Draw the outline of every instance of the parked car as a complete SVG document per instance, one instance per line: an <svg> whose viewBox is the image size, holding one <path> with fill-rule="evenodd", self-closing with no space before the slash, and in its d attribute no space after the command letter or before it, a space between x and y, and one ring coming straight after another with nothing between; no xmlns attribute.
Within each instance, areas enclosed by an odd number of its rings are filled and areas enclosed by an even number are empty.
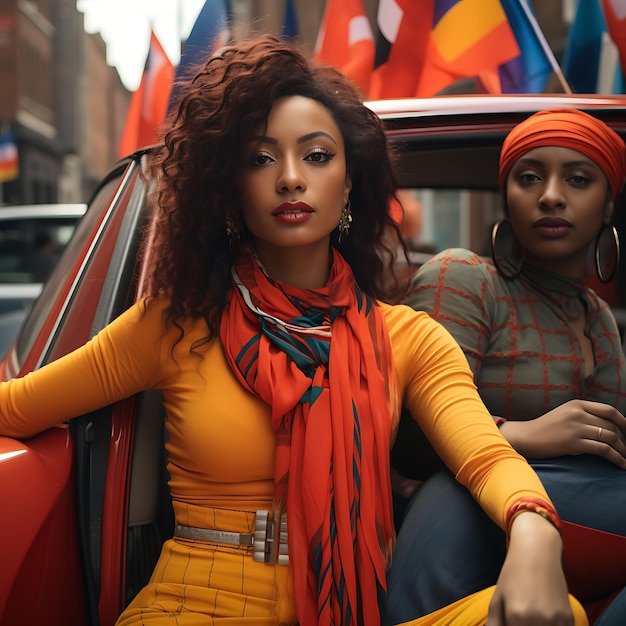
<svg viewBox="0 0 626 626"><path fill-rule="evenodd" d="M173 525L165 465L163 411L160 394L150 391L74 419L24 441L0 436L0 501L4 504L0 522L0 626L24 624L111 626L124 606L147 580L164 539L172 535ZM385 122L390 142L398 147L397 180L422 203L424 227L414 242L413 263L418 263L445 245L471 245L480 251L492 221L498 217L497 166L499 146L510 128L532 112L548 107L578 107L598 115L626 138L626 97L543 96L520 97L454 96L420 100L383 101L368 104ZM151 236L146 210L145 149L118 162L100 184L74 234L48 278L42 292L29 311L15 341L0 364L0 380L23 375L79 347L139 298L153 258L136 259L142 236ZM612 304L623 308L624 270L620 268ZM615 213L622 236L626 235L624 197L619 196Z"/></svg>
<svg viewBox="0 0 626 626"><path fill-rule="evenodd" d="M43 282L71 237L78 221L85 212L87 204L78 204L61 203L55 204L0 206L0 354L4 354L13 340L26 313L26 309L40 294Z"/></svg>

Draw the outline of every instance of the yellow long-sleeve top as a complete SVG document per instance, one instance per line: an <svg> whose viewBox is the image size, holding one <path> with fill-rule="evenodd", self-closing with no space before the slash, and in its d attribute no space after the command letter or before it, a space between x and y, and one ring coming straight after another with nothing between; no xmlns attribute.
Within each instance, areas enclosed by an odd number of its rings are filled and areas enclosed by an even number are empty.
<svg viewBox="0 0 626 626"><path fill-rule="evenodd" d="M251 511L270 507L272 499L275 438L268 405L241 387L228 365L219 338L190 354L190 344L208 334L204 320L188 320L183 340L171 349L178 332L175 328L164 329L163 313L168 301L164 298L152 302L145 311L141 302L130 308L81 348L35 372L0 384L0 434L26 438L58 423L150 388L162 389L167 417L170 482L173 498L179 502ZM525 460L510 447L498 430L477 393L467 361L454 339L426 314L407 307L380 304L388 328L399 377L401 397L450 468L472 492L495 522L504 527L510 506L520 498L538 498L550 502L540 482ZM394 434L401 406L396 406L392 416Z"/></svg>

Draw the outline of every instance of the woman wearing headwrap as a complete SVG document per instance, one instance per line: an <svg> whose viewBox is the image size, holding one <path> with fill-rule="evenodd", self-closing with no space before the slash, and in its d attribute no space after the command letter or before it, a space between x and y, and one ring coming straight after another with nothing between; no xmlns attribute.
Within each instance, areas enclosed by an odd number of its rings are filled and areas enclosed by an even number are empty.
<svg viewBox="0 0 626 626"><path fill-rule="evenodd" d="M623 186L626 169L625 142L603 122L579 110L553 110L536 113L512 129L501 148L499 174L505 219L494 227L491 261L461 249L443 251L418 271L408 303L418 310L426 310L452 333L466 355L482 398L505 438L533 464L562 518L576 535L576 544L570 545L569 589L587 604L589 616L595 618L626 583L626 568L614 548L626 553L626 366L618 328L606 302L583 284L590 263L603 283L612 279L620 256L617 232L610 224L615 198ZM426 480L410 502L398 538L396 554L389 578L391 616L398 621L420 616L495 581L505 553L505 538L449 473L442 469ZM626 624L626 593L603 614L597 624ZM610 532L611 550L594 555L598 531ZM398 439L416 436L415 427L407 425L408 432L400 431ZM574 562L586 549L593 559ZM568 556L568 538L565 534L565 552Z"/></svg>

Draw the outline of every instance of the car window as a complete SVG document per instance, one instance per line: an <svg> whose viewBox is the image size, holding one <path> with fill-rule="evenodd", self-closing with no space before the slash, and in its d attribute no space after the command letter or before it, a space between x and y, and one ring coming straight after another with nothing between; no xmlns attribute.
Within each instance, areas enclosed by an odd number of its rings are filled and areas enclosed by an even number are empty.
<svg viewBox="0 0 626 626"><path fill-rule="evenodd" d="M16 356L20 364L31 349L34 341L48 315L59 293L65 282L66 278L80 251L86 243L94 228L101 218L103 212L109 204L120 182L120 178L115 178L104 184L90 204L87 211L76 227L76 231L48 277L41 295L33 304L31 309L16 340Z"/></svg>
<svg viewBox="0 0 626 626"><path fill-rule="evenodd" d="M411 251L432 254L448 248L463 247L482 255L490 255L490 235L493 224L503 217L499 193L490 190L432 188L405 188L406 194L401 196L407 223L407 242Z"/></svg>
<svg viewBox="0 0 626 626"><path fill-rule="evenodd" d="M48 218L31 218L0 220L0 283L17 284L43 282L73 233L78 217L52 217Z"/></svg>

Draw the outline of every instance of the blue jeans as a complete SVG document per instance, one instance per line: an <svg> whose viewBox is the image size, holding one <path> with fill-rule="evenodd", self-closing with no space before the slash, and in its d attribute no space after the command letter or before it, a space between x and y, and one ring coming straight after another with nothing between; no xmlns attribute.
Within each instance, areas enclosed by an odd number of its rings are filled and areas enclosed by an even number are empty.
<svg viewBox="0 0 626 626"><path fill-rule="evenodd" d="M389 623L397 623L420 617L470 594L496 583L504 558L506 549L504 532L488 518L467 490L457 482L449 472L441 471L426 480L407 505L398 535L394 558L388 577L388 607ZM586 455L531 461L562 519L578 524L626 536L626 472L598 457ZM626 596L623 592L604 613L598 625L626 624Z"/></svg>

